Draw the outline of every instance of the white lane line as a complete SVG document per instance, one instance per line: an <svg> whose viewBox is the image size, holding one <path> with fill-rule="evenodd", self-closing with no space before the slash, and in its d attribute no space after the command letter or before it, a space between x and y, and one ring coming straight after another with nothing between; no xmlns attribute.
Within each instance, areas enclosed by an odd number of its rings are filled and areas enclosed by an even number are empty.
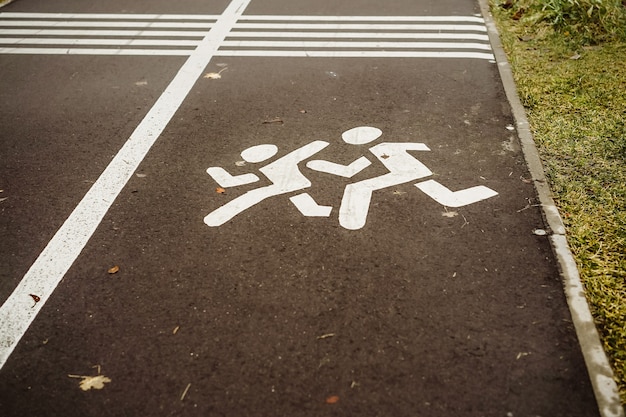
<svg viewBox="0 0 626 417"><path fill-rule="evenodd" d="M488 41L488 36L485 34L469 33L447 33L425 32L421 33L415 32L322 32L270 32L238 31L233 31L228 35L227 39L236 38L315 38L322 39L326 38L371 39L409 39L413 40L418 39L475 40L479 40Z"/></svg>
<svg viewBox="0 0 626 417"><path fill-rule="evenodd" d="M176 14L100 14L86 13L82 14L78 13L37 13L15 12L4 12L0 14L0 18L19 19L49 19L53 20L66 19L84 19L139 20L216 20L221 16L217 15Z"/></svg>
<svg viewBox="0 0 626 417"><path fill-rule="evenodd" d="M335 16L307 15L294 16L282 15L244 15L238 20L243 21L347 21L370 22L461 22L484 23L484 19L476 16Z"/></svg>
<svg viewBox="0 0 626 417"><path fill-rule="evenodd" d="M0 20L0 27L37 27L54 28L77 27L84 27L93 28L97 27L126 28L155 28L162 29L166 28L187 29L209 29L214 22L199 23L181 22L140 22L94 21L5 21Z"/></svg>
<svg viewBox="0 0 626 417"><path fill-rule="evenodd" d="M369 21L386 22L463 22L484 23L484 19L477 16L334 16L312 15L295 16L283 15L242 15L239 20L242 21L354 21L365 22ZM13 12L0 13L0 18L19 19L47 19L51 20L72 19L143 20L215 20L220 17L217 15L175 14L100 14L86 13L82 14L78 13L35 13Z"/></svg>
<svg viewBox="0 0 626 417"><path fill-rule="evenodd" d="M317 50L313 51L299 50L295 51L281 50L220 50L214 55L222 57L306 57L319 58L323 57L340 58L458 58L480 59L487 60L493 60L494 56L490 53L470 52L412 51L325 51Z"/></svg>
<svg viewBox="0 0 626 417"><path fill-rule="evenodd" d="M195 37L202 38L208 34L209 29L203 31L168 31L146 30L93 30L71 29L0 29L0 35L5 36L27 36L31 35L38 36L108 36L131 37Z"/></svg>
<svg viewBox="0 0 626 417"><path fill-rule="evenodd" d="M194 51L190 49L129 49L107 48L100 49L86 48L39 48L16 47L12 48L0 48L0 54L23 55L86 55L109 56L190 56Z"/></svg>
<svg viewBox="0 0 626 417"><path fill-rule="evenodd" d="M494 56L489 53L472 52L410 51L348 51L330 50L326 51L314 50L310 51L302 50L219 50L213 56L226 57L277 57L342 58L438 58L471 59L493 60ZM27 55L38 55L42 54L59 55L91 55L114 56L188 56L194 51L179 49L112 49L70 48L0 48L0 54Z"/></svg>
<svg viewBox="0 0 626 417"><path fill-rule="evenodd" d="M222 47L247 47L258 48L262 47L267 48L343 48L360 49L375 48L379 49L392 48L423 49L468 49L491 50L490 45L486 44L473 43L453 42L375 42L347 41L343 42L331 41L285 41L245 40L239 41L227 40L223 42Z"/></svg>
<svg viewBox="0 0 626 417"><path fill-rule="evenodd" d="M146 39L79 39L57 38L0 38L0 44L9 45L87 45L91 46L95 45L106 46L152 46L175 47L196 47L200 42L200 40L168 40Z"/></svg>
<svg viewBox="0 0 626 417"><path fill-rule="evenodd" d="M93 234L113 202L182 103L230 30L251 0L233 0L220 17L210 32L202 41L182 66L172 81L118 153L44 249L11 295L0 308L0 368L3 366L34 319ZM33 305L33 299L29 294L37 295L40 301Z"/></svg>
<svg viewBox="0 0 626 417"><path fill-rule="evenodd" d="M404 30L455 31L469 31L486 32L486 27L483 25L467 25L445 24L377 24L341 23L237 23L234 29L245 29L298 30L388 30Z"/></svg>

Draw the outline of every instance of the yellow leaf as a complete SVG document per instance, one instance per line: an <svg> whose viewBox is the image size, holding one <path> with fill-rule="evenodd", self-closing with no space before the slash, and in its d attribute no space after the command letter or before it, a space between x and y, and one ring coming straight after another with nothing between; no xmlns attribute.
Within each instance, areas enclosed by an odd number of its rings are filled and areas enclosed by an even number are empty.
<svg viewBox="0 0 626 417"><path fill-rule="evenodd" d="M87 391L91 389L100 389L104 388L104 384L111 382L111 379L103 375L98 375L96 376L83 376L80 383L80 387L83 391Z"/></svg>
<svg viewBox="0 0 626 417"><path fill-rule="evenodd" d="M111 267L108 271L109 274L113 274L117 273L120 269L119 266L115 265L116 266Z"/></svg>

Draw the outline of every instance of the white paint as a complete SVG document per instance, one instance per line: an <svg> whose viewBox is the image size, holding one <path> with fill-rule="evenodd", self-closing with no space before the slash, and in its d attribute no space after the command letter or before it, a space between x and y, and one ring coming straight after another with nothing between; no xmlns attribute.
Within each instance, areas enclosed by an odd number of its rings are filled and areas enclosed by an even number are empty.
<svg viewBox="0 0 626 417"><path fill-rule="evenodd" d="M223 13L211 31L187 60L169 85L127 141L42 252L13 292L0 308L0 368L4 365L19 341L89 240L109 208L179 107L227 34L242 13L250 0L234 0ZM40 297L40 301L34 304L29 294L35 294Z"/></svg>
<svg viewBox="0 0 626 417"><path fill-rule="evenodd" d="M265 166L259 169L273 184L251 190L220 207L209 214L204 219L205 224L212 227L220 226L242 212L271 197L304 189L311 186L311 182L300 172L298 164L325 148L330 143L323 141L314 141L297 149Z"/></svg>
<svg viewBox="0 0 626 417"><path fill-rule="evenodd" d="M216 53L216 56L225 57L296 57L321 58L325 57L332 58L436 58L440 59L449 58L461 59L462 58L488 60L492 60L494 56L490 53L466 52L415 51L336 51L332 50L326 51L313 50L309 51L299 50L294 51L272 50L221 50Z"/></svg>
<svg viewBox="0 0 626 417"><path fill-rule="evenodd" d="M370 205L372 195L374 191L398 185L428 176L433 173L424 165L406 151L427 151L431 150L423 143L381 143L370 148L370 150L389 171L389 173L355 183L346 186L339 211L339 219L340 225L347 229L354 230L360 229L365 225Z"/></svg>
<svg viewBox="0 0 626 417"><path fill-rule="evenodd" d="M257 57L414 58L460 58L493 60L483 20L473 16L248 16L240 16L218 53L221 57ZM197 44L193 38L203 39L207 32L192 29L210 29L214 16L163 15L19 14L0 14L1 54L32 54L178 56L188 55L192 51L178 48L192 48ZM152 39L132 39L147 37ZM68 39L71 35L77 39Z"/></svg>
<svg viewBox="0 0 626 417"><path fill-rule="evenodd" d="M221 50L214 53L214 56L225 57L277 57L310 58L430 58L450 58L459 59L463 58L472 59L491 60L494 56L489 53L459 52L444 52L434 51L430 52L412 51L401 52L393 51L314 51L258 50ZM0 48L0 54L27 54L74 55L100 55L123 56L188 56L193 52L185 49L125 49L63 48Z"/></svg>
<svg viewBox="0 0 626 417"><path fill-rule="evenodd" d="M477 186L454 192L434 180L428 180L415 185L418 188L430 197L443 206L456 208L475 203L498 195L498 193L488 187L482 186Z"/></svg>
<svg viewBox="0 0 626 417"><path fill-rule="evenodd" d="M233 31L228 35L228 39L244 37L245 38L304 38L361 39L382 39L386 38L415 40L416 39L460 40L481 40L487 42L489 37L485 34L461 32L446 33L432 32L301 32L291 31L277 32L267 31L263 32L247 31Z"/></svg>
<svg viewBox="0 0 626 417"><path fill-rule="evenodd" d="M271 144L264 144L251 147L241 152L241 156L246 162L255 163L261 162L266 160L272 157L277 154L278 150L278 146Z"/></svg>
<svg viewBox="0 0 626 417"><path fill-rule="evenodd" d="M322 160L314 160L307 162L306 166L310 169L317 171L326 173L347 178L350 178L369 166L372 163L365 157L361 157L348 165L344 165Z"/></svg>
<svg viewBox="0 0 626 417"><path fill-rule="evenodd" d="M239 17L239 21L359 21L363 22L368 21L384 21L423 22L462 22L485 23L483 18L475 16L333 16L311 15L294 16L278 15L243 15ZM219 15L184 14L110 14L76 13L35 13L13 12L0 13L0 18L33 19L109 19L120 20L124 19L129 20L215 20L219 18Z"/></svg>
<svg viewBox="0 0 626 417"><path fill-rule="evenodd" d="M75 13L38 13L16 12L4 12L0 14L0 18L19 19L71 19L103 19L126 20L216 20L221 16L217 15L182 14L121 14Z"/></svg>
<svg viewBox="0 0 626 417"><path fill-rule="evenodd" d="M193 52L193 50L178 49L174 50L154 49L119 49L115 48L103 49L81 48L0 48L0 54L45 55L100 55L123 56L190 56Z"/></svg>
<svg viewBox="0 0 626 417"><path fill-rule="evenodd" d="M209 167L206 172L222 187L226 188L250 184L259 181L259 177L251 173L234 176L230 174L224 169L220 167Z"/></svg>
<svg viewBox="0 0 626 417"><path fill-rule="evenodd" d="M224 41L223 47L278 48L350 48L354 49L363 48L376 48L380 49L393 48L420 49L463 49L492 50L488 44L461 42L374 42L348 41L343 42L333 41L274 41L262 40L258 41L250 40L244 40L240 41Z"/></svg>
<svg viewBox="0 0 626 417"><path fill-rule="evenodd" d="M1 29L0 35L5 36L95 36L113 36L130 38L133 37L171 37L200 38L199 40L207 35L209 31L182 31L132 30L95 30L73 29Z"/></svg>
<svg viewBox="0 0 626 417"><path fill-rule="evenodd" d="M308 193L303 193L289 198L290 200L303 215L309 217L329 217L332 211L332 207L319 205L315 201Z"/></svg>
<svg viewBox="0 0 626 417"><path fill-rule="evenodd" d="M338 31L345 30L373 30L377 31L392 30L449 31L465 31L486 32L485 26L481 25L466 25L444 24L376 24L348 23L237 23L234 30L245 29L280 30L334 30Z"/></svg>
<svg viewBox="0 0 626 417"><path fill-rule="evenodd" d="M348 130L342 133L342 138L346 143L356 145L360 145L369 143L377 139L382 135L382 131L378 128L367 126L360 126Z"/></svg>
<svg viewBox="0 0 626 417"><path fill-rule="evenodd" d="M173 47L195 47L200 43L201 39L195 40L173 40L165 39L161 40L153 39L89 39L85 38L79 39L57 38L58 39L44 38L0 38L0 44L9 45L65 45L92 46L96 45L101 46L150 46ZM193 52L192 49L189 53Z"/></svg>
<svg viewBox="0 0 626 417"><path fill-rule="evenodd" d="M368 149L388 169L389 173L346 185L339 211L339 221L341 226L350 230L362 229L366 222L373 192L420 179L432 175L431 171L407 151L430 151L424 143L381 143ZM298 164L328 146L328 142L314 141L284 156L260 169L273 184L249 191L211 212L204 220L207 225L214 227L222 225L244 211L268 198L308 188L313 184L299 171ZM483 185L453 192L432 179L415 185L421 190L441 204L449 207L458 207L474 203L499 194ZM345 178L350 178L366 169L372 163L363 155L350 164L345 165L323 160L312 160L306 163L306 168ZM303 215L314 217L329 217L333 207L319 205L307 192L289 198ZM383 134L380 129L368 126L359 126L343 132L342 139L346 144L360 146L377 140ZM259 179L253 174L249 174L233 177L222 168L212 167L206 171L221 185L226 184L239 185L248 184ZM241 156L253 162L259 162L273 156L277 149L271 145L258 145L245 150Z"/></svg>
<svg viewBox="0 0 626 417"><path fill-rule="evenodd" d="M387 22L460 22L485 23L483 18L472 16L333 16L311 15L292 16L278 15L244 15L238 21L355 21L366 22L370 21Z"/></svg>
<svg viewBox="0 0 626 417"><path fill-rule="evenodd" d="M13 27L36 27L59 28L67 28L71 27L84 28L107 27L114 28L118 27L129 28L139 28L150 29L155 28L162 29L167 28L190 29L204 29L208 31L214 23L212 22L201 23L179 22L149 22L127 21L120 22L112 21L24 21L20 20L8 21L4 21L0 20L0 27L6 26Z"/></svg>

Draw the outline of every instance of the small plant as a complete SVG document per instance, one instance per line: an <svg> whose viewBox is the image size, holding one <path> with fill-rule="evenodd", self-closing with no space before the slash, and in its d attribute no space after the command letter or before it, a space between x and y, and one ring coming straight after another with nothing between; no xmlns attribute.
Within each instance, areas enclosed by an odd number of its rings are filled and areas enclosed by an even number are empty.
<svg viewBox="0 0 626 417"><path fill-rule="evenodd" d="M620 0L507 0L499 4L503 7L509 9L513 18L523 20L528 24L546 23L551 26L557 31L578 39L583 43L596 43L608 40L626 40L626 9L624 1Z"/></svg>

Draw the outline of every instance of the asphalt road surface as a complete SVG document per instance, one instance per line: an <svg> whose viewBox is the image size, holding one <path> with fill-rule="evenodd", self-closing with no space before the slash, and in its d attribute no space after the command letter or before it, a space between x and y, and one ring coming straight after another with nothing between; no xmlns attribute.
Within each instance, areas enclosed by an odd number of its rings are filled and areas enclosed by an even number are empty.
<svg viewBox="0 0 626 417"><path fill-rule="evenodd" d="M518 417L593 416L599 413L573 326L542 218L477 3L471 0L317 1L278 0L107 2L19 0L3 8L0 17L0 226L0 298L4 307L0 360L0 415L5 416L483 416Z"/></svg>

